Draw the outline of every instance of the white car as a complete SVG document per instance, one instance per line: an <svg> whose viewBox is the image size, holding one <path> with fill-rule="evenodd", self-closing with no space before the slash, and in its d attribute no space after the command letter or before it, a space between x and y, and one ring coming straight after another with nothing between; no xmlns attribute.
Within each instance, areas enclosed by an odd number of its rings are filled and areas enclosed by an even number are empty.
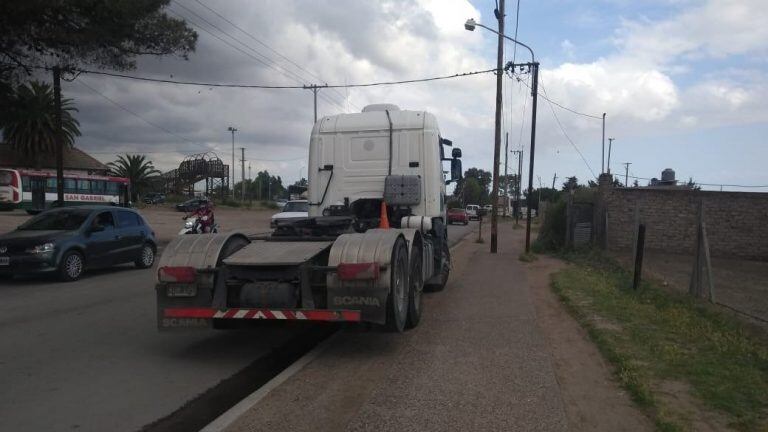
<svg viewBox="0 0 768 432"><path fill-rule="evenodd" d="M291 200L284 205L281 212L274 215L271 218L270 227L275 228L278 222L288 221L292 219L300 219L308 217L308 200Z"/></svg>
<svg viewBox="0 0 768 432"><path fill-rule="evenodd" d="M469 221L470 220L478 220L479 218L478 212L481 208L477 205L473 204L468 204L465 209L467 213Z"/></svg>

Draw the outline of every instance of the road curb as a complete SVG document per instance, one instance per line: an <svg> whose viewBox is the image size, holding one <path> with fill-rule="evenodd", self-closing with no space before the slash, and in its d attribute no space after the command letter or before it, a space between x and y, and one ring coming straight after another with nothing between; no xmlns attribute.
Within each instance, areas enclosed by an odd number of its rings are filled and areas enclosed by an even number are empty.
<svg viewBox="0 0 768 432"><path fill-rule="evenodd" d="M323 352L327 349L340 332L337 331L280 373L258 389L229 409L199 431L202 432L220 432L228 427L265 397L273 390L286 381L314 360Z"/></svg>

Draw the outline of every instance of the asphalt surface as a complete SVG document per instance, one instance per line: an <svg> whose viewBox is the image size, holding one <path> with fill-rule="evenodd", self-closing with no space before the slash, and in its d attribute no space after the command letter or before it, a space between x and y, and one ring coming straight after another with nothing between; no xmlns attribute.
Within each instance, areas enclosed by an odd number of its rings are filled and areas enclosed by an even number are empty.
<svg viewBox="0 0 768 432"><path fill-rule="evenodd" d="M0 431L134 431L173 412L190 400L246 367L297 333L296 329L284 327L226 331L193 331L181 333L158 333L155 326L154 270L136 270L131 265L90 273L76 283L61 283L45 278L26 278L0 281ZM474 221L470 226L450 226L449 242L453 245L477 225Z"/></svg>
<svg viewBox="0 0 768 432"><path fill-rule="evenodd" d="M454 269L443 292L430 293L424 296L424 315L419 326L402 334L367 332L352 327L338 332L318 357L263 397L225 428L223 432L249 432L281 430L301 431L421 431L568 431L569 427L560 388L545 340L538 324L525 269L518 259L520 245L501 244L498 254L490 255L487 241L483 245L468 240L454 254ZM511 239L511 224L504 224L505 237Z"/></svg>

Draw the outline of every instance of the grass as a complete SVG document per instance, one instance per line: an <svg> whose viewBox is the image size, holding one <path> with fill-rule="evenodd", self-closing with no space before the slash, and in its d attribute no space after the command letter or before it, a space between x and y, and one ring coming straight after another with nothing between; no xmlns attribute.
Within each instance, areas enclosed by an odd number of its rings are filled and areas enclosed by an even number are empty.
<svg viewBox="0 0 768 432"><path fill-rule="evenodd" d="M636 403L651 413L659 430L667 431L686 430L691 426L688 414L665 402L657 389L661 382L682 382L690 389L691 394L706 409L715 411L733 428L744 431L768 430L768 349L749 334L739 321L685 295L666 291L652 283L644 282L637 292L631 290L631 275L613 262L592 251L571 254L565 257L576 264L553 275L553 289L571 312L585 328L604 356L614 365L617 378Z"/></svg>
<svg viewBox="0 0 768 432"><path fill-rule="evenodd" d="M538 258L535 254L531 253L527 253L523 252L518 257L520 261L528 263L536 261Z"/></svg>

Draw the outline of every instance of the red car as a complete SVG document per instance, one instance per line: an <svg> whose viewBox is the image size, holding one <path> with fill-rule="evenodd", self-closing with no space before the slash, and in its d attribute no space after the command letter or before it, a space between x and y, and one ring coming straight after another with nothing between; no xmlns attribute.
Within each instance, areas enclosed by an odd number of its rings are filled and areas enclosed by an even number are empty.
<svg viewBox="0 0 768 432"><path fill-rule="evenodd" d="M448 219L448 224L459 223L466 225L469 223L469 218L467 213L465 209L458 208L448 209L447 215Z"/></svg>

